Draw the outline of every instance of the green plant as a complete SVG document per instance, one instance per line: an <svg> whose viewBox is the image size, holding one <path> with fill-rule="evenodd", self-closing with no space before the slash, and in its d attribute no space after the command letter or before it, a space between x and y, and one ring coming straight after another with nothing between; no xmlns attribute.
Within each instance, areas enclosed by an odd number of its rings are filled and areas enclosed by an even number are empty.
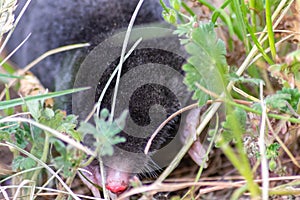
<svg viewBox="0 0 300 200"><path fill-rule="evenodd" d="M248 189L254 199L259 197L261 192L265 200L268 196L268 189L267 180L263 179L263 190L259 189L254 181L255 175L251 170L250 161L245 152L243 138L247 135L253 140L267 138L258 144L267 147L265 155L269 161L269 170L274 171L277 165L275 159L279 159L278 154L282 144L274 143L270 144L270 141L279 140L278 136L269 136L269 132L273 131L272 126L280 128L280 123L269 122L266 127L259 123L251 125L251 120L272 120L268 118L261 118L261 113L264 117L265 111L260 107L264 102L267 107L267 117L285 120L281 117L288 116L286 119L299 114L299 89L292 89L293 79L285 77L291 74L296 78L298 73L298 62L295 55L290 68L285 65L275 65L278 54L277 49L281 41L276 40L274 32L277 25L291 5L292 1L246 1L230 0L222 2L219 8L204 0L197 0L200 4L212 11L210 23L204 24L197 20L197 14L183 1L174 1L170 0L169 7L161 1L164 10L163 15L165 20L176 27L175 33L181 37L181 43L185 45L187 51L190 56L183 68L185 72L185 82L189 89L194 92L193 98L198 101L200 107L210 99L225 102L225 115L216 144L228 158L234 166L247 181L247 185L232 196L235 199ZM227 44L227 55L234 51L241 51L246 59L236 68L228 66L225 57L226 53L225 44ZM211 106L211 110L203 117L203 122L199 125L197 134L199 135L213 115L220 106L218 102ZM269 71L284 83L284 86L271 95L274 86L266 74ZM226 27L230 36L224 43L216 36L215 27L221 28ZM269 91L262 91L262 86L255 90L270 95L256 97L251 94L259 95L248 88L250 84L258 86L264 82ZM234 103L232 96L239 98ZM261 156L257 161L256 168L260 162ZM266 66L267 70L263 70L260 66ZM263 147L256 153L261 154ZM264 137L257 137L263 132ZM236 43L240 45L237 49ZM264 15L259 14L264 11ZM298 84L298 78L295 83Z"/></svg>

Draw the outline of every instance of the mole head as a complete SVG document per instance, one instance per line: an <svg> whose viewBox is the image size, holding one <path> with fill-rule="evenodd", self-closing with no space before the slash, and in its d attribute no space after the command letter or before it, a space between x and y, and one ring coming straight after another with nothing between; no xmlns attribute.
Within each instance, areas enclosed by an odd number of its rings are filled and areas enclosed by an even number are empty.
<svg viewBox="0 0 300 200"><path fill-rule="evenodd" d="M183 83L184 76L181 67L185 63L185 58L181 53L177 38L172 35L172 30L160 28L145 28L132 30L132 37L127 47L132 47L138 38L143 37L143 41L130 54L125 56L125 60L123 64L114 111L114 116L119 117L124 110L128 110L129 114L126 119L125 127L118 135L126 138L126 142L116 145L113 156L108 156L103 158L103 162L107 169L106 174L106 188L115 193L121 192L127 188L129 183L129 179L135 174L151 172L160 168L151 161L150 156L171 143L173 139L179 131L181 123L181 117L177 116L168 122L159 132L152 142L149 155L144 154L145 147L151 136L158 126L175 112L186 105L190 95ZM114 36L98 46L87 56L80 67L75 83L75 87L89 86L93 89L79 93L73 95L73 113L77 114L83 118L87 115L101 96L101 109L106 108L111 111L116 82L116 77L111 78L120 61L120 50L122 46L124 37L124 32ZM175 150L172 154L176 154Z"/></svg>

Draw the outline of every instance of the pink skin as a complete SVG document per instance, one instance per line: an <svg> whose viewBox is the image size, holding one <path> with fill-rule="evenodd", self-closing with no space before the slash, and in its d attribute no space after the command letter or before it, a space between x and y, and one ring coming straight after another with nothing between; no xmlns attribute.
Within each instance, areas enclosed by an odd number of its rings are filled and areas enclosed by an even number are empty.
<svg viewBox="0 0 300 200"><path fill-rule="evenodd" d="M194 109L189 112L186 118L184 129L182 133L181 134L181 140L184 144L188 137L193 137L195 142L194 143L191 147L188 153L189 153L190 157L200 166L201 166L203 159L206 153L206 151L205 149L198 138L196 136L196 131L198 126L200 122L200 114L201 108L196 108L198 109ZM204 164L204 167L206 167L206 164Z"/></svg>
<svg viewBox="0 0 300 200"><path fill-rule="evenodd" d="M120 194L127 190L128 186L129 186L130 174L125 172L119 171L108 167L107 172L106 183L105 187L110 191L115 194ZM79 174L81 178L85 185L90 189L93 194L94 198L95 197L101 198L100 193L98 188L93 185L94 184L98 185L102 187L101 175L99 171L99 166L95 165L91 165L85 168L88 172L83 172L83 173L86 178Z"/></svg>
<svg viewBox="0 0 300 200"><path fill-rule="evenodd" d="M122 193L128 188L129 184L130 175L129 173L120 171L113 169L110 168L107 173L106 184L106 188L112 192L116 194L118 194Z"/></svg>

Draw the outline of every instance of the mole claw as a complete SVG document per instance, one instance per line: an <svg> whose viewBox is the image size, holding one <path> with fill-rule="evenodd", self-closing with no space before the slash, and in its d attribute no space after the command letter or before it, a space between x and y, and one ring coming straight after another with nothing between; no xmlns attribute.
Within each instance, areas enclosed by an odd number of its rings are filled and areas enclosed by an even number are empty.
<svg viewBox="0 0 300 200"><path fill-rule="evenodd" d="M190 156L197 165L201 166L203 162L203 161L206 162L206 160L204 160L206 153L206 150L205 149L199 140L197 140L197 142L196 140L190 149L189 152L188 152ZM204 163L204 168L208 167L207 166L207 165L208 164Z"/></svg>

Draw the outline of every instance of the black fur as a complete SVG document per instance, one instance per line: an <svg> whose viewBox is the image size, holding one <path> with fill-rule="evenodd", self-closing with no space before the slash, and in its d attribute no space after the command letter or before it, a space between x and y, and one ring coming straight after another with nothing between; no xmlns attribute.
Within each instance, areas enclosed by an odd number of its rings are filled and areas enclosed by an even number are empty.
<svg viewBox="0 0 300 200"><path fill-rule="evenodd" d="M14 57L13 59L20 67L24 67L28 63L48 50L65 45L86 42L92 44L89 48L61 53L50 57L40 63L32 70L38 77L45 86L51 90L59 90L72 88L77 71L81 63L89 52L98 44L118 30L122 28L126 28L138 1L139 0L32 0L31 4L16 30L8 47L12 50L23 39L30 33L33 33L27 42ZM129 102L129 113L134 122L140 126L144 126L150 124L149 112L149 108L156 104L160 104L165 110L168 117L183 106L177 99L176 95L163 86L152 84L142 86L134 93ZM135 50L131 56L124 64L122 74L139 65L149 63L156 63L170 66L181 73L181 66L185 61L183 57L162 50L148 49ZM136 20L135 24L147 23L161 21L161 9L157 0L146 0ZM176 117L166 125L153 142L151 151L157 150L172 140L178 130L180 121L180 117ZM131 152L142 153L149 138L149 133L142 133L144 137L133 137L122 131L120 135L127 138L127 143L118 145L122 149ZM94 96L89 98L97 100L112 71L119 61L111 63L108 69L100 79ZM114 84L113 82L103 102L102 107L110 108L111 100ZM70 101L68 98L59 107L70 110ZM184 88L178 87L182 94L188 96ZM117 157L115 163L124 162L121 157ZM158 74L162 79L164 79L164 74ZM178 41L171 38L170 42Z"/></svg>
<svg viewBox="0 0 300 200"><path fill-rule="evenodd" d="M8 47L11 51L15 47L30 33L32 34L30 38L26 43L16 54L12 59L21 67L23 67L37 57L49 50L65 45L90 42L91 47L84 52L84 54L106 38L117 30L127 27L133 12L139 0L46 0L32 0L25 14L21 20L13 35L12 39ZM64 58L67 53L61 53L58 55L54 55L38 64L32 71L38 76L44 85L52 90L57 90L62 88L55 88L55 84L58 80L54 79L60 72L62 63ZM147 23L161 21L161 10L157 0L146 0L143 5L136 20L136 24ZM18 8L21 9L26 0L20 0Z"/></svg>

